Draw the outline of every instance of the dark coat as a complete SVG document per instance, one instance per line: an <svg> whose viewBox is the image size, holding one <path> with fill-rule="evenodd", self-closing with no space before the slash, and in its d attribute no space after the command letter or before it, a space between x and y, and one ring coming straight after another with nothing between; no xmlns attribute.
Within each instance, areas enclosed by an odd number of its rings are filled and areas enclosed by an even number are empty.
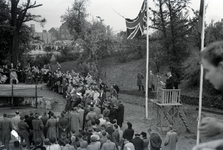
<svg viewBox="0 0 223 150"><path fill-rule="evenodd" d="M100 101L100 105L102 106L102 105L106 99L106 93L104 91L102 94L101 92L99 97Z"/></svg>
<svg viewBox="0 0 223 150"><path fill-rule="evenodd" d="M115 130L112 134L112 140L115 144L116 142L116 145L118 145L120 141L119 138L120 140L120 136L118 130Z"/></svg>
<svg viewBox="0 0 223 150"><path fill-rule="evenodd" d="M114 122L112 121L117 118L117 112L115 108L112 108L111 107L109 116L110 122Z"/></svg>
<svg viewBox="0 0 223 150"><path fill-rule="evenodd" d="M47 127L45 127L46 124L48 119L49 119L48 116L43 116L39 119L41 119L44 126L44 127L43 131L45 138L47 134Z"/></svg>
<svg viewBox="0 0 223 150"><path fill-rule="evenodd" d="M59 132L59 138L60 138L62 133L66 133L64 134L68 135L69 121L66 117L60 117L59 120L58 124Z"/></svg>
<svg viewBox="0 0 223 150"><path fill-rule="evenodd" d="M173 89L174 85L174 80L173 76L170 76L170 77L166 79L166 89Z"/></svg>
<svg viewBox="0 0 223 150"><path fill-rule="evenodd" d="M26 121L29 126L30 130L33 130L32 120L35 119L35 118L31 116L32 117L28 117L30 118L26 119L25 123Z"/></svg>
<svg viewBox="0 0 223 150"><path fill-rule="evenodd" d="M141 81L145 78L144 77L141 73L138 73L137 76L137 86L142 86L143 85L143 81Z"/></svg>
<svg viewBox="0 0 223 150"><path fill-rule="evenodd" d="M8 143L10 143L8 142L12 139L11 138L12 124L10 119L8 118L3 118L1 122L0 123L1 136L2 142L3 144Z"/></svg>
<svg viewBox="0 0 223 150"><path fill-rule="evenodd" d="M29 128L28 124L26 122L22 121L21 120L18 124L19 131L19 135L23 137L23 138L27 137L28 139L29 135L29 131L28 133Z"/></svg>
<svg viewBox="0 0 223 150"><path fill-rule="evenodd" d="M27 123L22 120L18 123L18 126L19 132L18 132L22 139L23 140L24 138L27 143L28 145L28 149L29 147L30 141L29 136L29 127Z"/></svg>
<svg viewBox="0 0 223 150"><path fill-rule="evenodd" d="M33 130L33 139L40 138L43 140L44 140L44 136L42 130L44 126L42 122L43 121L37 118L36 118L32 120Z"/></svg>
<svg viewBox="0 0 223 150"><path fill-rule="evenodd" d="M162 143L162 139L161 138L157 133L153 132L152 134L151 132L150 139L150 146L151 144L150 150L160 150Z"/></svg>
<svg viewBox="0 0 223 150"><path fill-rule="evenodd" d="M124 118L124 105L123 104L119 104L117 111L117 115L116 113L117 117L116 120L117 118L117 123L121 128L122 126L122 125Z"/></svg>
<svg viewBox="0 0 223 150"><path fill-rule="evenodd" d="M134 137L136 138L132 139L132 142L135 147L135 150L143 150L144 143L142 139L139 138L141 137Z"/></svg>
<svg viewBox="0 0 223 150"><path fill-rule="evenodd" d="M134 130L132 129L127 128L123 133L123 138L126 139L131 142L133 138L134 132Z"/></svg>

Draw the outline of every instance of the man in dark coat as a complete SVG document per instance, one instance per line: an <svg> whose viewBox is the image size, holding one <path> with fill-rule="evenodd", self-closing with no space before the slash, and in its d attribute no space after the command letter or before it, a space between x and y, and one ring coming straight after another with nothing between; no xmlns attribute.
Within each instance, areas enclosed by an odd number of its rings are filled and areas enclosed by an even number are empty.
<svg viewBox="0 0 223 150"><path fill-rule="evenodd" d="M11 139L12 124L11 121L7 116L7 114L3 114L3 118L0 123L1 136L2 142L2 143L5 147L5 148L9 149L9 142Z"/></svg>
<svg viewBox="0 0 223 150"><path fill-rule="evenodd" d="M117 111L117 115L116 113L117 117L116 120L117 118L117 123L120 127L121 128L123 123L124 117L124 104L123 106L122 101L119 101L118 107L116 111Z"/></svg>
<svg viewBox="0 0 223 150"><path fill-rule="evenodd" d="M58 125L59 133L59 138L61 138L62 133L66 135L67 138L68 136L69 121L68 118L66 118L64 113L62 111L61 116L59 119Z"/></svg>
<svg viewBox="0 0 223 150"><path fill-rule="evenodd" d="M143 90L144 91L143 81L144 77L142 73L140 71L137 75L137 86L139 87L138 91Z"/></svg>
<svg viewBox="0 0 223 150"><path fill-rule="evenodd" d="M99 97L100 101L100 106L102 107L103 104L106 99L106 93L103 88L102 90L101 88Z"/></svg>
<svg viewBox="0 0 223 150"><path fill-rule="evenodd" d="M134 133L134 130L132 128L132 123L128 122L127 121L128 128L124 130L123 134L123 138L129 140L127 141L132 141Z"/></svg>
<svg viewBox="0 0 223 150"><path fill-rule="evenodd" d="M47 115L47 114L46 110L43 114L43 116L39 119L41 119L44 126L43 131L45 138L47 134L47 129L46 124L49 118Z"/></svg>
<svg viewBox="0 0 223 150"><path fill-rule="evenodd" d="M105 93L106 95L106 91L108 87L101 79L99 81L100 85L99 86L100 90L103 90Z"/></svg>
<svg viewBox="0 0 223 150"><path fill-rule="evenodd" d="M143 150L143 145L144 147L143 143L144 144L143 140L140 138L140 134L136 133L135 136L134 140L133 138L132 141L133 145L135 146L135 150Z"/></svg>
<svg viewBox="0 0 223 150"><path fill-rule="evenodd" d="M150 134L150 150L160 150L162 144L162 140L158 133L155 132L150 129L148 129L148 133Z"/></svg>
<svg viewBox="0 0 223 150"><path fill-rule="evenodd" d="M19 134L21 138L21 141L22 143L25 138L25 142L27 143L27 147L29 150L30 146L29 133L28 129L29 131L29 127L28 124L23 120L25 119L22 115L20 118L21 121L18 123Z"/></svg>
<svg viewBox="0 0 223 150"><path fill-rule="evenodd" d="M29 136L30 144L33 143L34 145L33 137L32 139L33 133L33 129L32 120L35 119L33 115L33 112L31 112L30 115L25 121L29 126Z"/></svg>
<svg viewBox="0 0 223 150"><path fill-rule="evenodd" d="M43 121L39 119L39 115L37 112L35 115L35 119L32 120L33 130L33 138L34 140L38 138L42 139L42 142L44 140L44 136L42 130L44 126L42 122Z"/></svg>
<svg viewBox="0 0 223 150"><path fill-rule="evenodd" d="M170 71L168 71L167 74L166 85L166 89L173 89L174 85L174 79Z"/></svg>

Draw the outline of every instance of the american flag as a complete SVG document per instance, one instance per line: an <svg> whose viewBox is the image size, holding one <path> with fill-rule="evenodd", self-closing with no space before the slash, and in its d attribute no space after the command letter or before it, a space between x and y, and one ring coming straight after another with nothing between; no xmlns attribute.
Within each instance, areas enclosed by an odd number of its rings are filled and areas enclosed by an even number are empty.
<svg viewBox="0 0 223 150"><path fill-rule="evenodd" d="M126 22L127 32L126 30L127 34L127 39L132 39L137 37L143 34L145 27L146 29L147 17L147 9L146 0L144 0L143 4L142 5L141 9L138 15L135 19L130 19L126 18L125 20Z"/></svg>

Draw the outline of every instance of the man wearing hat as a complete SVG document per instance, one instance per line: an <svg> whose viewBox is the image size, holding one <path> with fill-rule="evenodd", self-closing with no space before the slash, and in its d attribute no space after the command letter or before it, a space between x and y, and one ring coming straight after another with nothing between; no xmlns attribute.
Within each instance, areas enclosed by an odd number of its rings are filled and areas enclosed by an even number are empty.
<svg viewBox="0 0 223 150"><path fill-rule="evenodd" d="M18 132L18 123L20 122L20 118L19 111L16 111L15 113L16 115L12 118L11 122L12 120L12 125L14 130Z"/></svg>
<svg viewBox="0 0 223 150"><path fill-rule="evenodd" d="M133 145L135 146L135 150L143 150L143 141L140 137L140 134L139 133L135 133L135 138L133 139L132 140Z"/></svg>

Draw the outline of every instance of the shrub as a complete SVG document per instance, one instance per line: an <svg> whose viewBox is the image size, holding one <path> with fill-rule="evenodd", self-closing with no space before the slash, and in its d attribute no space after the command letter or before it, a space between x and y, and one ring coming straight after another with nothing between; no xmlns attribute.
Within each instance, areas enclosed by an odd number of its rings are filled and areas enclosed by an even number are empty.
<svg viewBox="0 0 223 150"><path fill-rule="evenodd" d="M223 109L223 105L222 96L218 95L219 96L203 96L202 99L202 106L208 108L212 108ZM185 103L186 104L198 106L199 104L199 99L198 97L194 97L185 95L181 95L181 99L182 103Z"/></svg>
<svg viewBox="0 0 223 150"><path fill-rule="evenodd" d="M66 55L65 54L57 55L56 57L56 61L58 61L60 63L68 61L76 61L79 57L80 54L77 52L75 53L70 53Z"/></svg>
<svg viewBox="0 0 223 150"><path fill-rule="evenodd" d="M49 53L45 55L40 55L36 56L36 58L35 59L30 57L31 58L28 58L29 63L30 61L31 66L36 65L34 66L43 67L43 65L50 63L50 60L52 56L52 53Z"/></svg>

